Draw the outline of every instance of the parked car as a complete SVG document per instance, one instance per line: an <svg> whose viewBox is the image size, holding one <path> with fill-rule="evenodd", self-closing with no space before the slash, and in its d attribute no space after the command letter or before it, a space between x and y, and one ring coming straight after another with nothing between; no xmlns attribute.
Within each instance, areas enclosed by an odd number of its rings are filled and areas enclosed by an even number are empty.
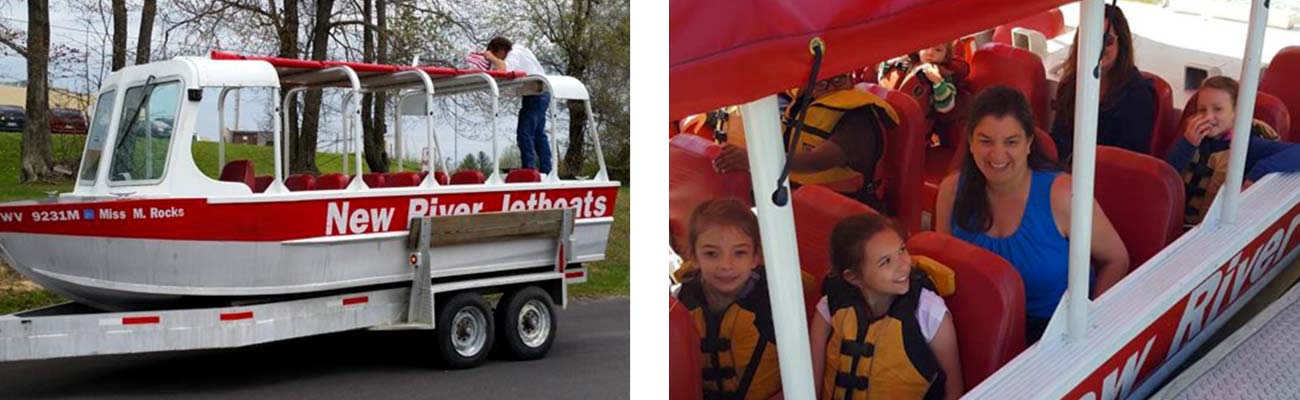
<svg viewBox="0 0 1300 400"><path fill-rule="evenodd" d="M25 127L25 113L23 108L19 106L5 105L0 105L0 131L22 131Z"/></svg>
<svg viewBox="0 0 1300 400"><path fill-rule="evenodd" d="M88 129L87 120L84 113L80 110L68 108L56 108L51 111L50 127L51 133L76 134L86 134Z"/></svg>

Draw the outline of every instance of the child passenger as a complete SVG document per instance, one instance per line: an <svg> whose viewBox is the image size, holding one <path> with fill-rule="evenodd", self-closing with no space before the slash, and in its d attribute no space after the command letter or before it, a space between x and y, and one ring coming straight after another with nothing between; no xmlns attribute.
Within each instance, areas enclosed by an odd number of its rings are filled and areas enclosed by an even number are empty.
<svg viewBox="0 0 1300 400"><path fill-rule="evenodd" d="M831 271L823 286L825 295L817 306L818 317L813 318L810 334L815 379L820 379L820 399L881 399L958 398L962 392L962 380L957 342L954 325L942 298L934 291L934 284L922 269L916 269L901 234L886 217L871 214L846 217L835 226L830 239ZM926 261L927 266L943 271L947 268Z"/></svg>
<svg viewBox="0 0 1300 400"><path fill-rule="evenodd" d="M1185 121L1183 133L1165 159L1181 174L1185 184L1187 206L1185 210L1185 224L1191 226L1200 222L1226 178L1230 140L1234 121L1238 84L1234 79L1223 76L1217 76L1205 80L1197 94L1196 113ZM1291 172L1300 171L1300 145L1275 141L1279 135L1268 125L1256 119L1251 127L1245 166L1244 184L1248 185L1272 172Z"/></svg>
<svg viewBox="0 0 1300 400"><path fill-rule="evenodd" d="M686 272L676 298L690 311L701 340L700 345L704 398L747 399L768 399L781 393L781 386L774 331L761 252L758 222L754 214L740 200L724 199L701 203L691 215L689 227L690 258L695 267Z"/></svg>

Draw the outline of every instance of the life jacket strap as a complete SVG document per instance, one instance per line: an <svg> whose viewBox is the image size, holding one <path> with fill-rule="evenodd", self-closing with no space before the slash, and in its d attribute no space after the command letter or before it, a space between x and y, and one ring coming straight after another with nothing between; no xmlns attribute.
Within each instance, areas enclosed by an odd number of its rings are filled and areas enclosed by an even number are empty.
<svg viewBox="0 0 1300 400"><path fill-rule="evenodd" d="M701 339L700 345L701 347L701 352L708 353L715 353L729 351L731 342L729 338L706 337Z"/></svg>
<svg viewBox="0 0 1300 400"><path fill-rule="evenodd" d="M736 377L735 369L730 367L724 367L720 368L703 368L702 371L703 379L707 381L722 380L730 379Z"/></svg>
<svg viewBox="0 0 1300 400"><path fill-rule="evenodd" d="M841 372L837 372L835 380L836 387L846 388L846 390L867 390L869 386L869 382L868 378L848 374Z"/></svg>
<svg viewBox="0 0 1300 400"><path fill-rule="evenodd" d="M740 394L735 392L719 391L710 390L706 389L703 394L703 400L739 400L744 398Z"/></svg>
<svg viewBox="0 0 1300 400"><path fill-rule="evenodd" d="M840 351L841 354L849 356L867 358L872 357L874 353L874 345L871 343L863 342L859 342L851 340L843 340L841 344Z"/></svg>

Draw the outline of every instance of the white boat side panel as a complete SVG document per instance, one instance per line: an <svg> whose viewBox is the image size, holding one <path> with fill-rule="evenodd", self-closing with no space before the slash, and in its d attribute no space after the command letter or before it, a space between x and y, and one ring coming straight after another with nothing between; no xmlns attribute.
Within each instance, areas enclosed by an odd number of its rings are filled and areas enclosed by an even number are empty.
<svg viewBox="0 0 1300 400"><path fill-rule="evenodd" d="M1045 336L966 395L972 398L1020 398L1031 392L1040 398L1125 398L1147 394L1167 375L1281 270L1277 266L1296 258L1297 227L1300 223L1300 174L1266 176L1245 192L1239 224L1193 229L1093 302L1088 334L1083 340L1068 341L1062 336ZM1219 285L1229 280L1231 285Z"/></svg>
<svg viewBox="0 0 1300 400"><path fill-rule="evenodd" d="M54 235L2 233L0 239L19 271L51 289L78 297L76 293L92 290L115 292L113 296L129 302L159 297L190 296L259 296L308 292L408 280L410 275L404 236L345 243L287 245L276 242L229 242L94 238ZM502 241L454 245L435 249L434 276L441 277L553 265L554 239L516 239ZM603 219L590 223L575 224L573 236L573 262L603 260L612 219Z"/></svg>

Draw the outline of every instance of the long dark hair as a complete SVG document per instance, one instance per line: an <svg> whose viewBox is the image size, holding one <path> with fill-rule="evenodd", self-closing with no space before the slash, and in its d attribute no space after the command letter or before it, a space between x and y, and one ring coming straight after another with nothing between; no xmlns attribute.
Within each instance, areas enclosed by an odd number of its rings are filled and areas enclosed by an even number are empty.
<svg viewBox="0 0 1300 400"><path fill-rule="evenodd" d="M1000 118L1009 116L1014 117L1024 131L1030 145L1027 166L1035 171L1058 170L1057 166L1047 158L1040 143L1036 140L1033 115L1024 95L1017 90L1004 86L994 86L981 91L973 101L971 112L966 128L967 143L973 143L975 128L984 117ZM987 179L978 168L971 153L967 151L963 156L959 179L959 184L953 207L953 219L960 228L972 232L987 232L992 226L992 212L986 192Z"/></svg>
<svg viewBox="0 0 1300 400"><path fill-rule="evenodd" d="M1132 37L1129 25L1121 9L1108 3L1105 7L1104 17L1116 35L1114 45L1118 46L1116 59L1110 69L1102 79L1109 83L1105 87L1106 91L1101 94L1101 104L1105 106L1113 103L1121 93L1122 89L1134 75L1137 70L1135 63ZM1077 59L1078 55L1078 31L1076 31L1075 39L1063 68L1055 102L1057 119L1063 119L1068 126L1073 126Z"/></svg>

